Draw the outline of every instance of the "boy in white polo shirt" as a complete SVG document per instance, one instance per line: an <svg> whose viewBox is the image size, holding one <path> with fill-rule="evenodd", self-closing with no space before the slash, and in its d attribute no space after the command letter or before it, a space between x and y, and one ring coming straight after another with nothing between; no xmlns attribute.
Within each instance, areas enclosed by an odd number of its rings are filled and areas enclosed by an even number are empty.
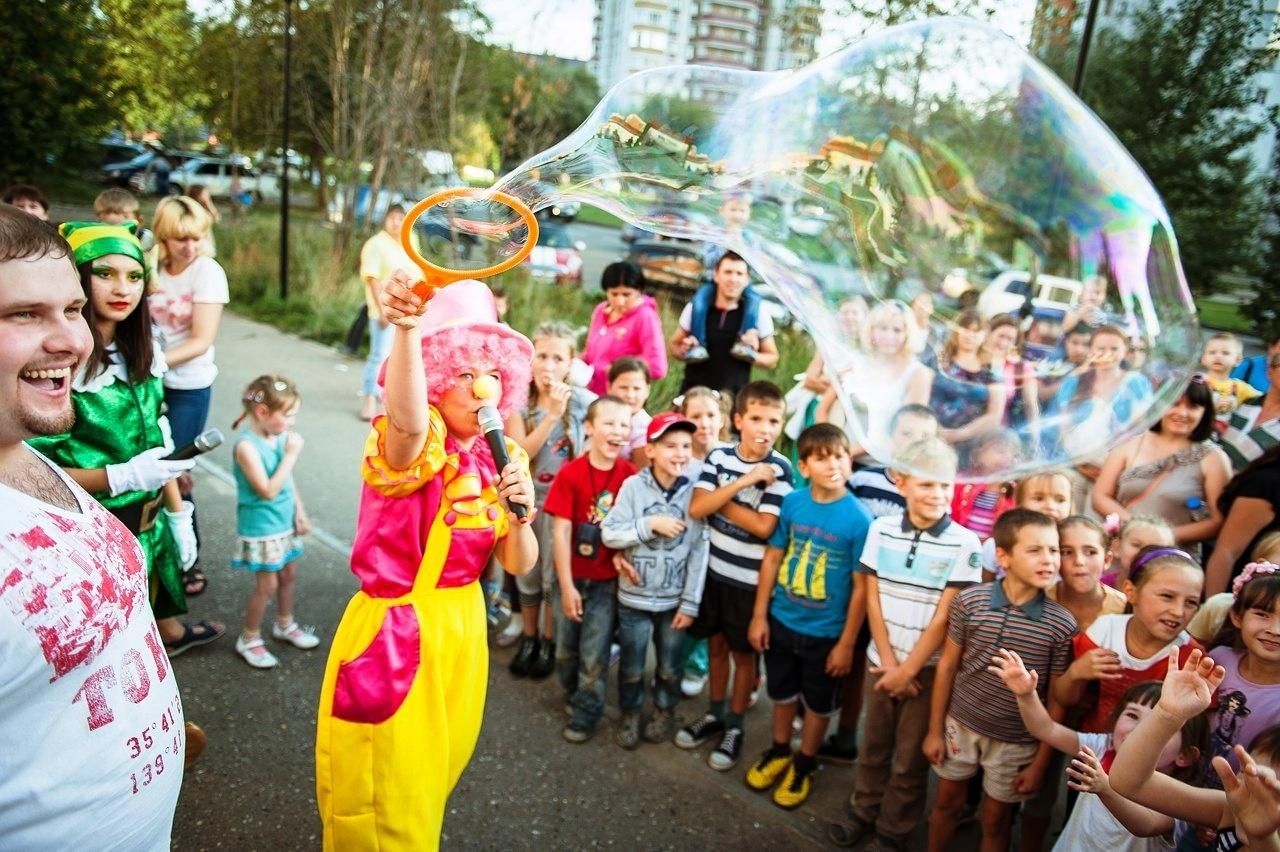
<svg viewBox="0 0 1280 852"><path fill-rule="evenodd" d="M928 764L921 747L928 731L934 668L946 637L950 604L960 590L981 581L980 542L976 535L949 518L957 465L956 451L938 438L917 441L900 454L895 479L907 505L903 515L878 517L872 524L861 558L862 569L868 574L868 621L872 635L862 699L868 716L846 823L832 823L828 835L837 846L852 847L875 834L867 850L901 850L922 816L927 794Z"/></svg>

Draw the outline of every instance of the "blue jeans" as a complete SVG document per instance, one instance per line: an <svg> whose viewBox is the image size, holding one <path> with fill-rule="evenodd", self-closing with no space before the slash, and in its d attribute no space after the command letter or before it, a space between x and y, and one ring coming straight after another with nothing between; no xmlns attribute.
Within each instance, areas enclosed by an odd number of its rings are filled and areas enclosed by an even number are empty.
<svg viewBox="0 0 1280 852"><path fill-rule="evenodd" d="M603 715L611 643L613 635L617 580L599 581L576 579L572 582L582 598L582 622L572 621L564 615L562 606L555 606L557 675L573 710L571 726L593 729Z"/></svg>
<svg viewBox="0 0 1280 852"><path fill-rule="evenodd" d="M384 325L379 319L370 317L369 323L370 347L363 371L361 392L363 396L372 396L377 394L377 377L383 363L387 357L394 337L395 326L389 323Z"/></svg>
<svg viewBox="0 0 1280 852"><path fill-rule="evenodd" d="M168 419L175 448L188 444L204 430L210 409L212 386L198 389L179 389L165 388L164 395Z"/></svg>
<svg viewBox="0 0 1280 852"><path fill-rule="evenodd" d="M648 647L652 638L655 649L656 661L654 706L667 711L674 708L681 698L680 684L684 631L674 629L671 624L677 610L654 612L633 609L623 604L618 605L618 636L621 647L621 654L618 683L620 707L625 711L638 711L644 704L644 671Z"/></svg>

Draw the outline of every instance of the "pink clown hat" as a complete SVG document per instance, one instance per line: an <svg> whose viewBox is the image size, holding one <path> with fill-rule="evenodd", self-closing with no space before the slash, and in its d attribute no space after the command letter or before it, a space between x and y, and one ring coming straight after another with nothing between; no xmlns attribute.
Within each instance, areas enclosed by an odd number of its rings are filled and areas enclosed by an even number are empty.
<svg viewBox="0 0 1280 852"><path fill-rule="evenodd" d="M533 346L527 338L509 326L498 321L495 302L491 291L483 282L473 279L465 279L436 289L419 322L424 356L433 344L433 337L447 330L464 328L482 334L491 334L516 342L526 362L526 369L532 364ZM386 362L379 371L378 384L384 384Z"/></svg>

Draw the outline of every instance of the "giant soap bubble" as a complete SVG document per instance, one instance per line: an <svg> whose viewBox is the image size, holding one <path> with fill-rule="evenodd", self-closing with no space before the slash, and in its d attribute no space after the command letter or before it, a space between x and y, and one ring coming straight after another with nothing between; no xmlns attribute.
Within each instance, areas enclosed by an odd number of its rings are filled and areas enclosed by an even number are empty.
<svg viewBox="0 0 1280 852"><path fill-rule="evenodd" d="M903 406L926 405L961 455L961 480L1010 479L1044 469L1098 460L1110 447L1148 427L1181 394L1197 353L1199 331L1167 213L1149 180L1108 130L1053 74L996 29L970 20L949 18L896 27L793 72L762 73L696 66L659 68L636 74L617 85L572 136L508 174L496 186L539 210L566 199L591 204L655 233L723 245L744 256L760 280L812 334L830 380L839 388L847 429L867 453L890 464L904 447ZM435 263L480 268L514 254L528 233L513 212L484 200L423 216L439 234L464 234L468 251L458 255L459 240L439 240ZM1084 332L1064 339L1070 323Z"/></svg>

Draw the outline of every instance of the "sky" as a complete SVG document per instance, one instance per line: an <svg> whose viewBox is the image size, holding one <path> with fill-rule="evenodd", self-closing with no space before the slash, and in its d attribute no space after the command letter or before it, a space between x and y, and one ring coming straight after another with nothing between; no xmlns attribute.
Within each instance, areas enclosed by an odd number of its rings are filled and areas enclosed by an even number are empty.
<svg viewBox="0 0 1280 852"><path fill-rule="evenodd" d="M492 21L493 29L488 39L491 43L509 46L519 50L534 53L549 53L565 57L585 60L590 58L595 0L479 0L479 5ZM818 43L819 54L824 55L842 47L856 32L856 27L836 13L840 0L824 0L825 12L822 35ZM993 20L996 25L1025 44L1029 33L1030 12L1034 7L1034 0L1012 0L1001 5L1001 10Z"/></svg>

